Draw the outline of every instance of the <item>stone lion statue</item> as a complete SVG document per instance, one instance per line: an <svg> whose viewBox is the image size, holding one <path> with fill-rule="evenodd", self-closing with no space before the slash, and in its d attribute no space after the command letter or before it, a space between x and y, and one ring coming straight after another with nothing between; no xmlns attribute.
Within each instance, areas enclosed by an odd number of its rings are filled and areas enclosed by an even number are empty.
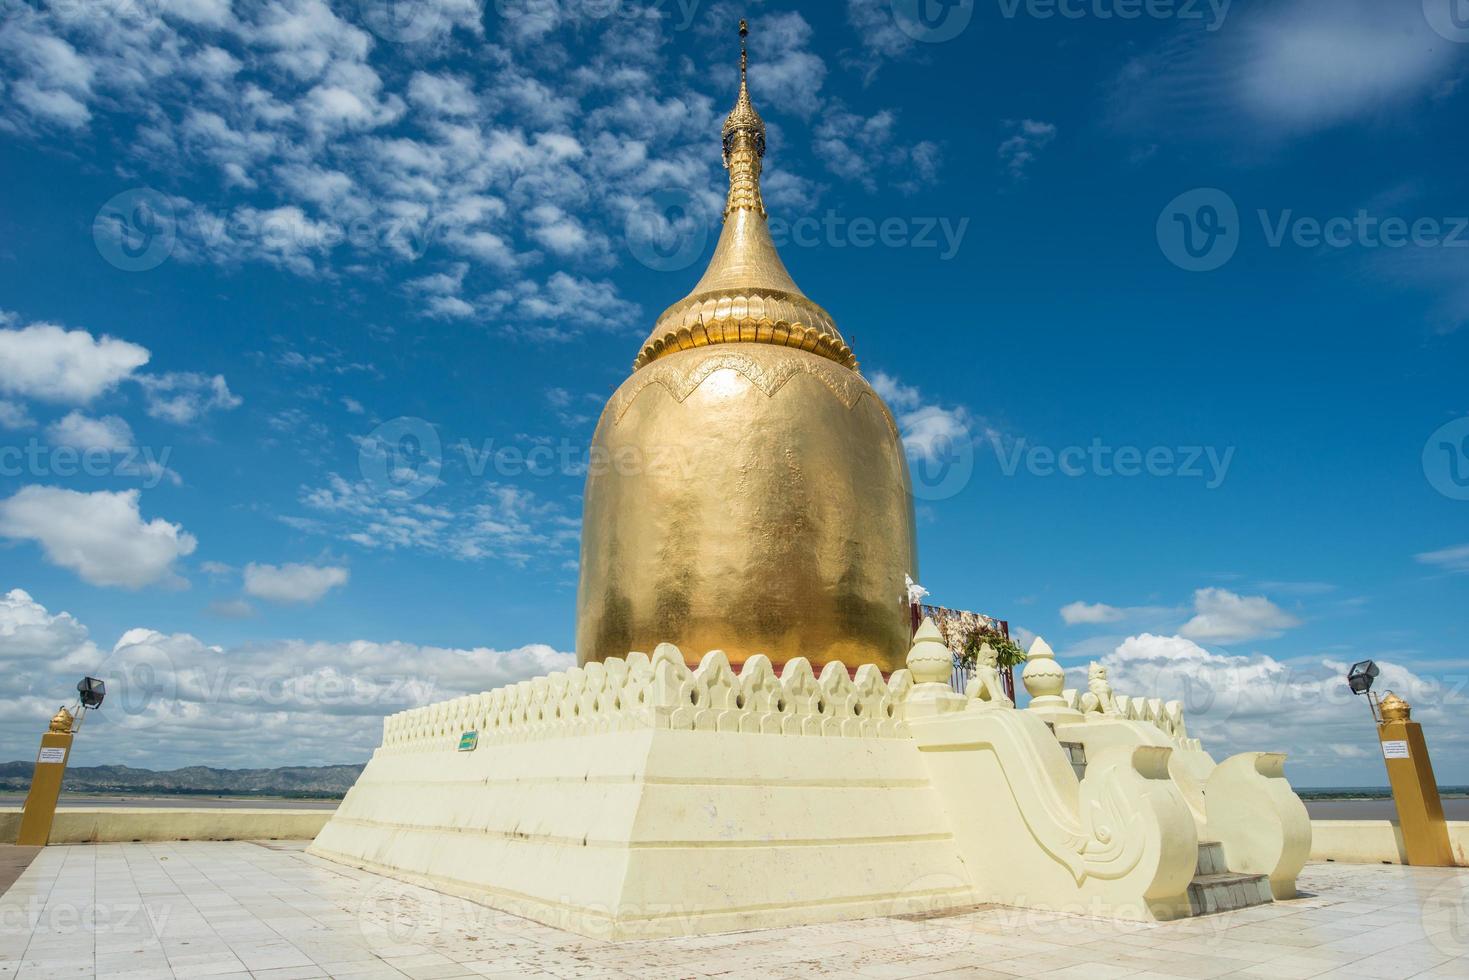
<svg viewBox="0 0 1469 980"><path fill-rule="evenodd" d="M1097 712L1106 715L1118 714L1118 709L1115 697L1107 677L1107 668L1099 663L1093 662L1089 665L1088 676L1088 692L1081 697L1080 710L1084 713Z"/></svg>
<svg viewBox="0 0 1469 980"><path fill-rule="evenodd" d="M983 643L976 655L973 675L966 687L965 694L970 700L979 701L1002 707L1014 707L1013 702L1005 695L998 668L998 654L989 643Z"/></svg>

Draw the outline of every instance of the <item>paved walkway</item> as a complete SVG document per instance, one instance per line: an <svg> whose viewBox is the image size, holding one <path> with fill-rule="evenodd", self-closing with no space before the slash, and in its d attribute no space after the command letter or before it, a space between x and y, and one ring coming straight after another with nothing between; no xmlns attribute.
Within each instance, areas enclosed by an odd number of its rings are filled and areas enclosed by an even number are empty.
<svg viewBox="0 0 1469 980"><path fill-rule="evenodd" d="M34 846L23 847L13 844L0 844L0 896L4 894L26 869L42 848Z"/></svg>
<svg viewBox="0 0 1469 980"><path fill-rule="evenodd" d="M589 977L863 977L867 978L1049 976L1106 980L1113 977L1469 977L1469 871L1327 864L1309 866L1300 881L1308 896L1285 903L1173 923L1143 925L995 907L939 916L889 918L691 939L612 944L586 939L439 894L307 857L301 843L196 842L47 847L0 902L0 979L98 976L125 978L214 977L306 978Z"/></svg>

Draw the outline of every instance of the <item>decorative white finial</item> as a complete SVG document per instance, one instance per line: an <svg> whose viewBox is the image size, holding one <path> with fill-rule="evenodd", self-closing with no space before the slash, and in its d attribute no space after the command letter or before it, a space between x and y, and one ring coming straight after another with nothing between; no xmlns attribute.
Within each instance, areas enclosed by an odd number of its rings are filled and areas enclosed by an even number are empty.
<svg viewBox="0 0 1469 980"><path fill-rule="evenodd" d="M906 662L915 684L905 704L905 717L909 719L964 709L966 702L964 697L951 689L948 682L953 666L953 653L949 650L932 618L925 617L914 637Z"/></svg>
<svg viewBox="0 0 1469 980"><path fill-rule="evenodd" d="M914 641L905 661L917 684L946 684L952 669L953 655L944 642L942 636L933 620L925 616L914 637Z"/></svg>
<svg viewBox="0 0 1469 980"><path fill-rule="evenodd" d="M1055 659L1054 650L1040 637L1036 637L1029 650L1027 662L1022 674L1023 683L1031 698L1028 710L1034 711L1053 723L1081 719L1081 713L1068 707L1062 693L1066 679L1064 670Z"/></svg>

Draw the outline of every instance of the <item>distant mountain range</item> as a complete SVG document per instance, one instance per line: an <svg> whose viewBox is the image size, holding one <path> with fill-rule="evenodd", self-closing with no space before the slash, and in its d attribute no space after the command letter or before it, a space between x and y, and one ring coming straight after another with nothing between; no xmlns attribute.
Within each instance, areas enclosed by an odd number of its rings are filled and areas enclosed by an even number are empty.
<svg viewBox="0 0 1469 980"><path fill-rule="evenodd" d="M230 770L196 766L161 772L115 765L69 768L64 778L63 790L76 793L172 794L187 795L274 796L305 798L341 798L353 784L363 769L363 765L347 765ZM33 761L0 762L0 792L28 792L34 766Z"/></svg>

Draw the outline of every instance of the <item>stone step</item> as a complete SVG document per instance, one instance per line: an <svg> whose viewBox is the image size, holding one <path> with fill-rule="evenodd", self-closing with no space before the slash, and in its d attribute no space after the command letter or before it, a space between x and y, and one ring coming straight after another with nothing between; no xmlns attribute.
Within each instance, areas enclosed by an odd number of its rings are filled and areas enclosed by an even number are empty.
<svg viewBox="0 0 1469 980"><path fill-rule="evenodd" d="M1269 903L1273 901L1267 876L1226 872L1221 874L1199 875L1189 885L1188 892L1192 914L1196 916L1240 909Z"/></svg>
<svg viewBox="0 0 1469 980"><path fill-rule="evenodd" d="M1196 876L1214 875L1229 872L1225 857L1222 843L1215 841L1199 841L1198 846L1198 857L1196 869Z"/></svg>

